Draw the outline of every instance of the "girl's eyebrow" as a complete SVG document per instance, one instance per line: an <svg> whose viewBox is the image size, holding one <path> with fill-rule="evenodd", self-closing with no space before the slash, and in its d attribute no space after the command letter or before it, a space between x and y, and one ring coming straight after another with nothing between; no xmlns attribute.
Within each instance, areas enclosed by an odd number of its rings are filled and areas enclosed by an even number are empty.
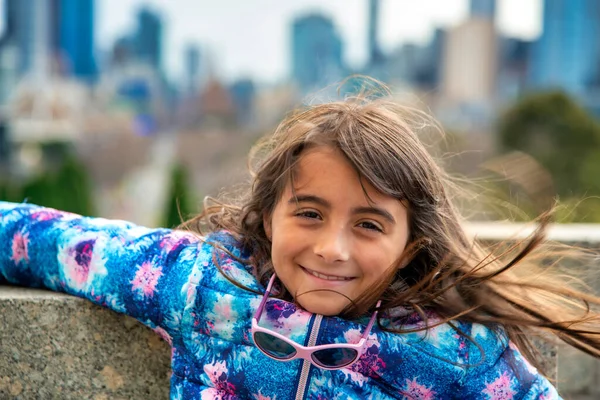
<svg viewBox="0 0 600 400"><path fill-rule="evenodd" d="M331 209L331 203L323 198L313 195L305 195L300 194L293 196L288 200L288 204L295 205L299 203L312 203L320 205L328 209ZM352 209L352 214L374 214L382 217L392 224L396 223L395 219L391 213L384 209L377 207L370 206L368 207L356 207Z"/></svg>

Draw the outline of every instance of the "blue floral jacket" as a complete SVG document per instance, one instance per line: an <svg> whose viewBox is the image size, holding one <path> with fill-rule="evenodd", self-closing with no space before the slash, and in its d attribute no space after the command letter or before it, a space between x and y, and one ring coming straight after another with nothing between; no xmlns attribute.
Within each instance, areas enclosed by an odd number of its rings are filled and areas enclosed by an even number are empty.
<svg viewBox="0 0 600 400"><path fill-rule="evenodd" d="M383 332L375 326L369 338L368 350L357 363L346 369L331 371L319 369L301 360L282 362L269 359L254 346L250 333L251 319L262 297L232 285L216 268L214 262L219 262L225 272L242 284L260 291L265 290L254 276L252 267L243 265L210 243L218 243L237 256L245 256L237 242L225 232L214 233L203 239L187 232L139 227L127 222L85 217L31 205L0 202L0 283L42 287L86 298L97 304L134 317L155 331L173 346L171 399L401 399L558 399L557 391L521 355L518 349L504 337L480 325L456 322L462 330L472 335L485 351L483 357L476 346L458 334L449 325L441 325L427 331L400 335ZM355 342L364 328L364 321L352 321L310 314L285 301L270 299L261 323L306 345L310 336L316 334L317 344ZM399 310L396 316L407 327L423 324L418 318Z"/></svg>

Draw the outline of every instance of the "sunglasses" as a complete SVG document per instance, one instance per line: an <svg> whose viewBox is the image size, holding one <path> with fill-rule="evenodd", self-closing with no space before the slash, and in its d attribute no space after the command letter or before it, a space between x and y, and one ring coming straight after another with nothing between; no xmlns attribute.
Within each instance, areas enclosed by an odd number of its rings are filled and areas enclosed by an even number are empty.
<svg viewBox="0 0 600 400"><path fill-rule="evenodd" d="M374 312L360 340L357 344L331 344L306 347L298 344L282 335L269 329L261 327L258 325L276 277L273 273L259 307L256 312L252 320L252 326L251 331L253 339L258 349L270 358L281 361L290 361L299 358L310 361L314 365L320 368L328 370L335 370L350 366L357 361L366 350L367 338L376 319L377 311ZM380 307L381 301L379 301L376 307Z"/></svg>

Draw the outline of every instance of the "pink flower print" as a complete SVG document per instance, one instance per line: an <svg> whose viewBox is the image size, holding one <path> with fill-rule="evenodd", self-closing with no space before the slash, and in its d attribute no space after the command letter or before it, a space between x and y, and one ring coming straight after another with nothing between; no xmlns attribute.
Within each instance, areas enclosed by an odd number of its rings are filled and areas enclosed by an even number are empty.
<svg viewBox="0 0 600 400"><path fill-rule="evenodd" d="M196 285L190 284L187 285L186 295L186 299L188 304L192 302L196 289Z"/></svg>
<svg viewBox="0 0 600 400"><path fill-rule="evenodd" d="M152 330L155 332L164 340L170 345L172 346L172 340L171 336L162 328L160 327L156 327Z"/></svg>
<svg viewBox="0 0 600 400"><path fill-rule="evenodd" d="M137 270L134 278L131 282L132 286L132 291L136 291L145 297L152 297L156 291L156 286L160 277L163 275L162 271L162 267L154 267L151 262L144 262Z"/></svg>
<svg viewBox="0 0 600 400"><path fill-rule="evenodd" d="M160 247L164 249L165 253L169 253L171 252L173 248L175 248L178 243L178 242L177 238L174 238L170 236L165 236L161 241L159 245Z"/></svg>
<svg viewBox="0 0 600 400"><path fill-rule="evenodd" d="M260 391L259 392L258 394L254 394L253 396L255 400L276 400L276 396L272 398L270 396L266 396L262 395Z"/></svg>
<svg viewBox="0 0 600 400"><path fill-rule="evenodd" d="M358 343L362 336L362 332L360 330L356 329L351 329L345 332L344 333L344 339L345 339L347 343ZM369 335L370 339L371 335Z"/></svg>
<svg viewBox="0 0 600 400"><path fill-rule="evenodd" d="M230 320L231 320L235 313L232 311L231 304L230 304L226 302L217 302L214 307L213 312L215 315L220 317L220 319L229 321Z"/></svg>
<svg viewBox="0 0 600 400"><path fill-rule="evenodd" d="M167 235L162 239L160 243L160 247L164 249L166 253L170 252L187 238L191 238L191 235L189 233L180 231L173 231L168 235Z"/></svg>
<svg viewBox="0 0 600 400"><path fill-rule="evenodd" d="M212 308L213 309L206 314L206 323L212 323L213 325L211 329L216 329L218 336L228 340L233 339L233 337L235 326L238 316L236 311L232 307L232 296L228 295L219 295Z"/></svg>
<svg viewBox="0 0 600 400"><path fill-rule="evenodd" d="M71 213L55 211L56 210L41 210L33 213L31 216L34 219L38 221L45 221L53 219L59 219L62 217L69 217L69 219L74 219L75 215Z"/></svg>
<svg viewBox="0 0 600 400"><path fill-rule="evenodd" d="M379 372L385 368L385 363L379 356L379 351L380 345L375 334L369 334L365 347L365 351L357 361L347 368L343 369L342 371L345 375L349 376L351 380L361 386L369 378L376 378L380 375ZM350 329L344 333L344 338L347 343L358 343L363 333L357 329Z"/></svg>
<svg viewBox="0 0 600 400"><path fill-rule="evenodd" d="M65 272L69 281L73 282L74 286L78 288L82 288L88 280L95 241L94 239L79 242L73 247L68 249L68 256L64 261Z"/></svg>
<svg viewBox="0 0 600 400"><path fill-rule="evenodd" d="M422 331L422 337L434 346L439 348L439 347L441 340L441 335L443 328L443 326L436 326L438 327L431 328L424 331Z"/></svg>
<svg viewBox="0 0 600 400"><path fill-rule="evenodd" d="M302 337L305 333L311 317L311 314L302 310L297 309L294 313L286 317L282 315L277 321L277 325L281 327L281 331L292 339Z"/></svg>
<svg viewBox="0 0 600 400"><path fill-rule="evenodd" d="M344 340L348 343L358 343L362 337L363 333L360 329L348 329L344 334ZM366 345L366 349L370 348L374 346L378 349L380 348L380 344L375 333L370 333L367 338Z"/></svg>
<svg viewBox="0 0 600 400"><path fill-rule="evenodd" d="M432 400L436 393L432 389L418 383L416 378L411 381L407 379L406 381L406 385L401 392L404 396L404 399L417 400Z"/></svg>
<svg viewBox="0 0 600 400"><path fill-rule="evenodd" d="M265 304L266 314L270 319L277 320L288 318L292 315L297 311L297 307L292 303L284 301L272 301Z"/></svg>
<svg viewBox="0 0 600 400"><path fill-rule="evenodd" d="M225 364L225 361L217 361L217 362L210 364L204 366L204 371L208 376L214 387L211 391L216 397L213 398L226 399L234 396L236 392L236 387L227 381L228 377L228 370Z"/></svg>
<svg viewBox="0 0 600 400"><path fill-rule="evenodd" d="M504 372L501 376L494 380L492 383L486 384L486 388L481 392L486 394L490 400L509 400L513 399L516 392L512 389L511 384L511 378L508 372Z"/></svg>
<svg viewBox="0 0 600 400"><path fill-rule="evenodd" d="M16 263L22 261L29 262L28 247L29 242L28 233L17 232L13 237L12 246L12 255L11 259Z"/></svg>

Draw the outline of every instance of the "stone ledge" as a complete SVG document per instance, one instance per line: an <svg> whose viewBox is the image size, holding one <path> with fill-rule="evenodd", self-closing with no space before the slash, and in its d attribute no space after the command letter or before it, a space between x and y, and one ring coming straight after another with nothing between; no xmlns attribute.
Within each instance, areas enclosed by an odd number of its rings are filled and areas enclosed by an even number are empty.
<svg viewBox="0 0 600 400"><path fill-rule="evenodd" d="M159 336L134 319L94 305L86 300L63 294L41 290L16 287L0 286L0 399L67 399L119 400L130 399L167 399L169 392L170 364L170 348ZM563 396L581 395L600 396L600 361L570 349L560 348L556 358L556 348L549 346L541 349L545 355L552 355L546 367L550 374L556 376L556 364L558 359L558 379L556 383Z"/></svg>
<svg viewBox="0 0 600 400"><path fill-rule="evenodd" d="M170 348L159 336L134 319L94 305L88 301L63 294L39 290L1 286L0 291L0 399L91 399L95 400L146 399L167 399L169 395L170 361Z"/></svg>

